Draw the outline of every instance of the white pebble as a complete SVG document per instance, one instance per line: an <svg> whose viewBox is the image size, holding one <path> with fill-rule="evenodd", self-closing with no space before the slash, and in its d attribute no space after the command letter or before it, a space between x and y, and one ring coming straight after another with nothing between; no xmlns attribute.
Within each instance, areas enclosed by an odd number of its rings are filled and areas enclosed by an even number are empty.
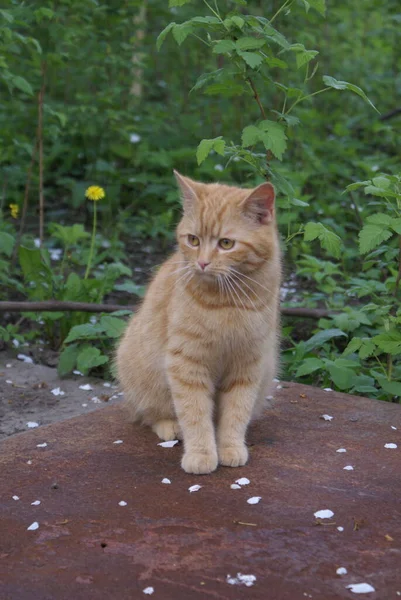
<svg viewBox="0 0 401 600"><path fill-rule="evenodd" d="M154 588L150 586L146 588L143 591L144 594L150 595L154 593Z"/></svg>
<svg viewBox="0 0 401 600"><path fill-rule="evenodd" d="M82 407L86 407L89 405L87 403L83 403L82 406Z"/></svg>
<svg viewBox="0 0 401 600"><path fill-rule="evenodd" d="M252 497L247 500L247 503L252 505L254 504L258 504L260 502L261 498L261 497L254 496L256 497Z"/></svg>
<svg viewBox="0 0 401 600"><path fill-rule="evenodd" d="M95 396L91 398L92 402L95 403L101 403L101 400L96 396Z"/></svg>
<svg viewBox="0 0 401 600"><path fill-rule="evenodd" d="M156 444L164 448L170 448L174 446L178 443L178 440L169 440L171 441L167 441Z"/></svg>
<svg viewBox="0 0 401 600"><path fill-rule="evenodd" d="M31 503L32 506L37 506L41 504L41 501L39 500L37 500Z"/></svg>
<svg viewBox="0 0 401 600"><path fill-rule="evenodd" d="M6 383L9 384L13 384L13 381L11 380L6 380Z"/></svg>
<svg viewBox="0 0 401 600"><path fill-rule="evenodd" d="M323 509L314 513L315 518L325 519L331 518L335 515L334 514L331 510L327 509Z"/></svg>
<svg viewBox="0 0 401 600"><path fill-rule="evenodd" d="M241 486L235 483L233 484L231 484L230 487L232 489L241 489Z"/></svg>
<svg viewBox="0 0 401 600"><path fill-rule="evenodd" d="M119 506L125 507L123 506L127 506L127 502L122 500L121 502L120 500L119 504L118 502Z"/></svg>
<svg viewBox="0 0 401 600"><path fill-rule="evenodd" d="M337 526L337 530L340 532L343 532L344 531L344 527L340 526L338 528Z"/></svg>
<svg viewBox="0 0 401 600"><path fill-rule="evenodd" d="M227 575L226 582L232 585L244 585L247 587L253 586L256 580L256 576L250 574L248 575L239 573L238 572L236 577L231 577L231 575Z"/></svg>
<svg viewBox="0 0 401 600"><path fill-rule="evenodd" d="M20 498L16 495L15 495L11 497L14 499L12 500L18 501L19 499Z"/></svg>
<svg viewBox="0 0 401 600"><path fill-rule="evenodd" d="M12 343L15 348L18 348L20 346L20 342L18 340L14 339L13 338Z"/></svg>
<svg viewBox="0 0 401 600"><path fill-rule="evenodd" d="M264 399L268 400L272 400L275 398L271 395L269 395Z"/></svg>
<svg viewBox="0 0 401 600"><path fill-rule="evenodd" d="M397 430L397 427L393 426L390 427L394 430ZM11 365L10 364L10 366L11 366Z"/></svg>
<svg viewBox="0 0 401 600"><path fill-rule="evenodd" d="M371 584L363 583L359 583L357 584L353 584L346 586L350 591L354 593L361 594L373 592L375 591L375 588L370 585Z"/></svg>
<svg viewBox="0 0 401 600"><path fill-rule="evenodd" d="M45 442L46 443L38 444L37 445L38 448L42 448L47 447L47 443Z"/></svg>
<svg viewBox="0 0 401 600"><path fill-rule="evenodd" d="M122 444L123 442L123 440L117 440L112 443L114 444Z"/></svg>
<svg viewBox="0 0 401 600"><path fill-rule="evenodd" d="M81 376L83 376L83 373L78 370L74 370L73 373L74 374Z"/></svg>
<svg viewBox="0 0 401 600"><path fill-rule="evenodd" d="M340 575L344 575L347 574L347 569L343 567L341 567L336 570L336 574Z"/></svg>
<svg viewBox="0 0 401 600"><path fill-rule="evenodd" d="M107 382L104 382L103 384L103 388L104 387L110 388L111 387L111 383Z"/></svg>
<svg viewBox="0 0 401 600"><path fill-rule="evenodd" d="M190 493L199 491L200 490L202 486L197 484L196 485L190 486L188 489Z"/></svg>
<svg viewBox="0 0 401 600"><path fill-rule="evenodd" d="M321 414L321 418L326 421L330 421L333 420L333 416L331 416L327 414L323 414L322 416Z"/></svg>
<svg viewBox="0 0 401 600"><path fill-rule="evenodd" d="M171 484L171 480L167 478L163 478L161 482L163 484Z"/></svg>
<svg viewBox="0 0 401 600"><path fill-rule="evenodd" d="M344 467L343 470L351 471L354 470L354 467L350 465L348 465Z"/></svg>
<svg viewBox="0 0 401 600"><path fill-rule="evenodd" d="M31 465L32 464L32 460L28 460L26 464Z"/></svg>
<svg viewBox="0 0 401 600"><path fill-rule="evenodd" d="M33 359L30 357L26 355L22 354L18 354L17 357L17 358L25 363L33 364Z"/></svg>
<svg viewBox="0 0 401 600"><path fill-rule="evenodd" d="M274 378L273 381L275 383L280 383L280 380L276 378Z"/></svg>
<svg viewBox="0 0 401 600"><path fill-rule="evenodd" d="M11 368L12 366L12 364L8 363L7 365L6 363L6 368Z"/></svg>
<svg viewBox="0 0 401 600"><path fill-rule="evenodd" d="M34 522L26 529L29 531L37 530L39 528L39 524L38 522Z"/></svg>
<svg viewBox="0 0 401 600"><path fill-rule="evenodd" d="M40 425L36 422L30 422L32 421L26 423L26 424L28 428L35 428L39 426Z"/></svg>
<svg viewBox="0 0 401 600"><path fill-rule="evenodd" d="M338 453L346 453L347 451L346 449L342 448L338 449L335 451Z"/></svg>
<svg viewBox="0 0 401 600"><path fill-rule="evenodd" d="M236 483L240 485L240 486L244 486L250 484L250 480L247 478L244 477L237 480L236 479Z"/></svg>
<svg viewBox="0 0 401 600"><path fill-rule="evenodd" d="M333 391L332 388L331 388L327 387L329 388L324 388L323 390L328 392L332 392Z"/></svg>
<svg viewBox="0 0 401 600"><path fill-rule="evenodd" d="M65 394L66 393L59 388L61 387L58 387L51 390L51 393L55 396L61 396Z"/></svg>
<svg viewBox="0 0 401 600"><path fill-rule="evenodd" d="M397 448L397 444L393 443L388 443L383 447L390 449L395 449Z"/></svg>
<svg viewBox="0 0 401 600"><path fill-rule="evenodd" d="M83 384L85 385L81 385L80 384L79 389L85 390L83 391L88 391L93 390L92 386L89 384Z"/></svg>

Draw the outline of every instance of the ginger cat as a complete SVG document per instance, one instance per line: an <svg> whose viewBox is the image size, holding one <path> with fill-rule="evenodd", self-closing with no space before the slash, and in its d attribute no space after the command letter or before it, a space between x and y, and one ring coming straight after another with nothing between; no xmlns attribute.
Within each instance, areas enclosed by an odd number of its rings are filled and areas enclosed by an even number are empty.
<svg viewBox="0 0 401 600"><path fill-rule="evenodd" d="M204 184L175 173L182 195L184 212L177 229L178 249L159 269L148 290L141 308L132 318L117 350L117 371L126 399L135 420L151 427L162 440L184 439L182 467L187 473L204 474L214 471L218 464L235 467L244 465L249 457L244 437L250 420L260 412L277 368L279 324L280 251L274 211L275 192L271 183L265 183L252 190L217 184Z"/></svg>

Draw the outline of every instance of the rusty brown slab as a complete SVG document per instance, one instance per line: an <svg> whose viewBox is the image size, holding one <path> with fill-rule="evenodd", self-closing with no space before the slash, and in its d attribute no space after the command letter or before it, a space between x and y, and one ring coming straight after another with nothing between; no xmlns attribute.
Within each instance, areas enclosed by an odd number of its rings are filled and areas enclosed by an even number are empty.
<svg viewBox="0 0 401 600"><path fill-rule="evenodd" d="M250 464L239 469L221 468L209 476L186 475L178 466L183 447L161 448L153 432L127 424L122 406L108 407L93 413L17 435L0 444L1 519L0 524L0 600L124 600L149 597L142 590L153 587L152 600L202 599L325 600L356 597L389 600L401 596L401 406L292 384L281 384L275 405L249 430ZM239 573L257 577L252 586L228 583L227 576ZM369 583L376 591L358 597L345 586L358 583ZM315 511L330 509L335 516L317 523ZM229 488L240 477L248 477L251 483L239 489ZM247 498L261 496L259 504L248 505ZM187 489L197 483L203 487L192 494ZM36 531L26 530L35 520L40 524ZM337 575L338 567L346 567L347 575ZM323 413L334 417L330 422L320 418ZM387 443L397 444L398 448L384 448ZM162 478L169 478L172 484L161 484Z"/></svg>

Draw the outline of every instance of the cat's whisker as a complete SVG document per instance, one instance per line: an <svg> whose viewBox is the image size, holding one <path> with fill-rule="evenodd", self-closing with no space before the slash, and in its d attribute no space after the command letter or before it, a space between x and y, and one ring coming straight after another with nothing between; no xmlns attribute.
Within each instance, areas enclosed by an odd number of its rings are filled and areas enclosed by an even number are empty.
<svg viewBox="0 0 401 600"><path fill-rule="evenodd" d="M251 304L255 311L261 310L257 308L254 302L247 293L240 285L238 281L233 278L234 277L230 275L226 276L231 280L232 284L246 297Z"/></svg>
<svg viewBox="0 0 401 600"><path fill-rule="evenodd" d="M184 273L177 279L176 284L177 285L183 281L185 282L184 285L185 288L187 284L193 276L193 272L191 271L187 271ZM184 280L188 279L187 280L187 281Z"/></svg>
<svg viewBox="0 0 401 600"><path fill-rule="evenodd" d="M169 274L168 277L172 277L170 276L177 274L186 270L187 271L191 268L190 265L186 265L186 266L176 269Z"/></svg>
<svg viewBox="0 0 401 600"><path fill-rule="evenodd" d="M261 284L256 280L235 269L232 267L230 267L230 271L239 275L251 281L257 285L264 289L269 293L271 294L273 293L272 290Z"/></svg>
<svg viewBox="0 0 401 600"><path fill-rule="evenodd" d="M232 277L235 277L253 293L258 301L262 304L263 307L267 309L270 313L274 312L272 308L267 304L263 300L246 282L241 279L239 275L232 273ZM240 288L242 292L252 303L255 307L256 310L256 307L243 288ZM238 281L237 284L239 285Z"/></svg>

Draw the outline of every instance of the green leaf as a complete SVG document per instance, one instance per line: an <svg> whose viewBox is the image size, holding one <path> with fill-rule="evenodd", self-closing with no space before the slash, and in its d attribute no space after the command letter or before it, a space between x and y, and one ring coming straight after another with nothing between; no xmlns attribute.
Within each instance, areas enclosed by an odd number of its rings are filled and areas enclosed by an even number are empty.
<svg viewBox="0 0 401 600"><path fill-rule="evenodd" d="M0 232L0 252L4 253L5 254L10 258L12 254L15 241L14 237L8 233L4 232Z"/></svg>
<svg viewBox="0 0 401 600"><path fill-rule="evenodd" d="M18 253L19 261L25 281L29 284L28 288L30 297L41 300L52 298L52 285L53 283L52 272L47 261L49 255L40 249L36 248L33 249L20 246Z"/></svg>
<svg viewBox="0 0 401 600"><path fill-rule="evenodd" d="M0 10L0 14L3 18L3 19L9 23L12 23L14 20L14 18L12 14L6 10Z"/></svg>
<svg viewBox="0 0 401 600"><path fill-rule="evenodd" d="M244 86L240 84L233 82L228 82L226 83L216 83L209 86L205 89L204 93L207 95L221 95L227 97L231 97L236 95L240 95L244 94Z"/></svg>
<svg viewBox="0 0 401 600"><path fill-rule="evenodd" d="M272 68L279 68L286 69L288 68L288 64L284 61L275 57L271 57L267 56L264 59L267 65Z"/></svg>
<svg viewBox="0 0 401 600"><path fill-rule="evenodd" d="M401 235L401 217L397 217L399 218L393 218L391 223L391 227L397 234Z"/></svg>
<svg viewBox="0 0 401 600"><path fill-rule="evenodd" d="M323 16L325 16L326 8L326 1L324 0L303 0L305 7L306 12L308 12L310 7L314 8L317 11Z"/></svg>
<svg viewBox="0 0 401 600"><path fill-rule="evenodd" d="M101 353L99 349L95 347L85 347L79 354L77 358L77 368L84 374L86 374L92 369L108 362L109 358Z"/></svg>
<svg viewBox="0 0 401 600"><path fill-rule="evenodd" d="M380 197L395 197L398 195L387 188L381 188L371 185L367 185L369 186L365 187L364 192L366 195L369 194Z"/></svg>
<svg viewBox="0 0 401 600"><path fill-rule="evenodd" d="M237 51L237 53L247 64L247 65L253 69L257 68L263 61L263 56L260 55L252 52L247 52Z"/></svg>
<svg viewBox="0 0 401 600"><path fill-rule="evenodd" d="M192 31L193 27L190 22L185 22L181 24L175 24L173 28L172 29L172 34L175 40L179 46L181 45Z"/></svg>
<svg viewBox="0 0 401 600"><path fill-rule="evenodd" d="M244 128L242 132L242 147L248 147L254 145L261 139L261 131L255 125L251 125Z"/></svg>
<svg viewBox="0 0 401 600"><path fill-rule="evenodd" d="M270 150L281 161L283 154L287 147L286 142L287 138L285 131L284 126L276 121L264 120L258 126L264 133L262 134L261 139L265 146L266 150Z"/></svg>
<svg viewBox="0 0 401 600"><path fill-rule="evenodd" d="M323 76L323 82L328 86L338 90L344 90L346 89L351 91L358 95L366 101L375 111L379 113L379 112L374 105L368 98L363 90L357 86L353 84L343 81L338 80L333 77L325 75L327 76Z"/></svg>
<svg viewBox="0 0 401 600"><path fill-rule="evenodd" d="M236 49L236 46L234 42L230 40L220 40L214 45L213 49L213 53L219 54L223 53L227 53L232 51Z"/></svg>
<svg viewBox="0 0 401 600"><path fill-rule="evenodd" d="M375 186L379 188L385 189L389 189L391 185L391 181L387 177L383 176L380 176L373 178L372 181L374 185Z"/></svg>
<svg viewBox="0 0 401 600"><path fill-rule="evenodd" d="M328 330L323 330L317 333L304 343L305 349L305 354L321 346L328 341L334 338L342 336L347 337L344 332L338 329L326 329Z"/></svg>
<svg viewBox="0 0 401 600"><path fill-rule="evenodd" d="M196 154L198 165L202 164L212 150L214 150L221 155L224 155L225 143L221 135L219 137L211 139L206 139L202 140L198 146Z"/></svg>
<svg viewBox="0 0 401 600"><path fill-rule="evenodd" d="M242 29L245 23L244 19L241 17L237 16L233 16L232 18L231 16L231 21L240 29Z"/></svg>
<svg viewBox="0 0 401 600"><path fill-rule="evenodd" d="M382 226L387 228L391 226L393 220L390 216L383 213L376 213L376 214L368 216L367 219L368 223L369 223Z"/></svg>
<svg viewBox="0 0 401 600"><path fill-rule="evenodd" d="M341 390L346 390L351 388L353 384L353 380L355 379L355 375L353 371L349 369L337 366L334 364L329 366L329 372L332 380L337 387Z"/></svg>
<svg viewBox="0 0 401 600"><path fill-rule="evenodd" d="M265 39L250 37L249 35L244 37L240 38L236 41L235 46L238 51L242 51L258 49L267 44Z"/></svg>
<svg viewBox="0 0 401 600"><path fill-rule="evenodd" d="M190 2L192 0L169 0L169 5L168 3L169 8L175 7L179 7L184 5Z"/></svg>
<svg viewBox="0 0 401 600"><path fill-rule="evenodd" d="M138 296L139 297L144 297L146 290L146 286L135 284L134 282L130 281L123 282L125 283L114 285L114 289L118 291L124 291Z"/></svg>
<svg viewBox="0 0 401 600"><path fill-rule="evenodd" d="M388 381L386 377L382 376L384 377L378 377L377 379L379 384L385 392L391 395L401 397L401 383L397 381Z"/></svg>
<svg viewBox="0 0 401 600"><path fill-rule="evenodd" d="M12 77L11 81L13 86L26 93L31 96L33 96L34 92L32 87L28 81L24 78L20 76L12 76Z"/></svg>
<svg viewBox="0 0 401 600"><path fill-rule="evenodd" d="M104 329L105 333L110 337L115 338L119 338L124 331L127 325L126 321L116 317L110 316L102 316L100 320L100 324Z"/></svg>
<svg viewBox="0 0 401 600"><path fill-rule="evenodd" d="M395 331L390 331L385 333L377 335L372 338L373 342L384 352L394 355L401 354L401 332Z"/></svg>
<svg viewBox="0 0 401 600"><path fill-rule="evenodd" d="M295 376L298 377L310 374L311 373L324 367L324 362L317 358L306 358L303 362L301 366L297 370Z"/></svg>
<svg viewBox="0 0 401 600"><path fill-rule="evenodd" d="M157 50L159 51L166 37L171 30L176 24L175 22L171 22L163 29L157 38L156 43Z"/></svg>
<svg viewBox="0 0 401 600"><path fill-rule="evenodd" d="M349 343L345 349L343 353L344 356L346 356L357 351L361 346L363 342L361 338L354 337Z"/></svg>
<svg viewBox="0 0 401 600"><path fill-rule="evenodd" d="M304 241L311 241L318 239L323 247L333 256L337 258L340 257L342 242L338 235L328 229L321 223L310 222L306 224L304 232Z"/></svg>
<svg viewBox="0 0 401 600"><path fill-rule="evenodd" d="M384 241L390 238L394 233L382 225L366 224L363 228L359 233L359 249L361 254L365 254L369 252L378 246Z"/></svg>
<svg viewBox="0 0 401 600"><path fill-rule="evenodd" d="M61 353L59 358L58 369L58 374L63 377L72 372L76 366L76 362L79 351L79 348L77 344L73 344L66 347Z"/></svg>
<svg viewBox="0 0 401 600"><path fill-rule="evenodd" d="M346 191L353 191L360 188L361 187L365 186L371 182L367 181L359 181L361 182L356 182L347 186L346 189Z"/></svg>
<svg viewBox="0 0 401 600"><path fill-rule="evenodd" d="M88 323L79 325L72 327L66 339L65 338L65 343L72 342L76 340L89 339L98 339L99 335L104 333L104 327L97 324Z"/></svg>
<svg viewBox="0 0 401 600"><path fill-rule="evenodd" d="M376 346L374 342L368 338L364 338L363 343L359 351L359 357L364 360L365 359L373 355L376 349Z"/></svg>

